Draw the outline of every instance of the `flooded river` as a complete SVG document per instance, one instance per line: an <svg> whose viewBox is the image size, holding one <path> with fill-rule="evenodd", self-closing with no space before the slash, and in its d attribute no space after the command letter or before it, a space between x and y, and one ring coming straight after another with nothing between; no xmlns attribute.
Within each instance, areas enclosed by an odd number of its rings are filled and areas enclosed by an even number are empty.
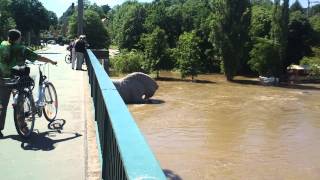
<svg viewBox="0 0 320 180"><path fill-rule="evenodd" d="M178 76L167 73L161 76L171 77L157 82L160 87L154 97L156 104L138 105L130 105L129 108L160 163L167 175L176 180L183 179L187 180L218 179L299 179L320 179L320 85L314 85L298 86L294 88L276 87L267 87L255 85L246 80L238 81L238 83L227 83L222 75L204 75L197 78L203 81L195 83L180 81Z"/></svg>

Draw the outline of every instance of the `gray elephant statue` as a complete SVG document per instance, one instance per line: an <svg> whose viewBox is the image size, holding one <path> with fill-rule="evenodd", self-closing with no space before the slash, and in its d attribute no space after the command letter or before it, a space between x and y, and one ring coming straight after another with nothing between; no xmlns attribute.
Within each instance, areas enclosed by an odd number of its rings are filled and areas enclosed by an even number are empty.
<svg viewBox="0 0 320 180"><path fill-rule="evenodd" d="M125 103L129 104L142 103L146 103L150 100L148 99L153 96L158 88L158 86L156 82L148 75L140 72L134 72L121 79L117 80L112 80L115 86Z"/></svg>

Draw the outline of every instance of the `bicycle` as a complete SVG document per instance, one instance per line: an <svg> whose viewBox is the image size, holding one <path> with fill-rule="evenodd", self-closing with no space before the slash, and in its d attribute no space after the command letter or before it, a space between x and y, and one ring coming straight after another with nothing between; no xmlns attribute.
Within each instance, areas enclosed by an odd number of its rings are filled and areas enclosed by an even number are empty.
<svg viewBox="0 0 320 180"><path fill-rule="evenodd" d="M38 99L35 103L32 91L33 91L35 84L33 78L29 77L29 73L24 73L17 75L13 78L7 80L6 85L12 88L13 99L14 117L14 121L16 129L18 133L22 138L26 138L30 137L33 131L35 120L35 116L42 117L42 113L46 119L50 122L54 121L57 115L58 109L58 100L56 91L54 86L42 72L41 67L46 65L46 63L32 63L38 66L40 78L39 83L39 88Z"/></svg>
<svg viewBox="0 0 320 180"><path fill-rule="evenodd" d="M71 54L67 54L65 57L65 61L68 65L69 64L72 62L72 58Z"/></svg>

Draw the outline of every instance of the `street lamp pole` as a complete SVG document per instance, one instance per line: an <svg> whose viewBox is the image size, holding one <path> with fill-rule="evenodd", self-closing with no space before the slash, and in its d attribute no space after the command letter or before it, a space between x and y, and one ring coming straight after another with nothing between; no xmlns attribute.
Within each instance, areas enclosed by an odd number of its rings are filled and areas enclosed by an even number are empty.
<svg viewBox="0 0 320 180"><path fill-rule="evenodd" d="M79 36L83 34L83 17L84 5L83 0L78 0L78 28L77 35Z"/></svg>

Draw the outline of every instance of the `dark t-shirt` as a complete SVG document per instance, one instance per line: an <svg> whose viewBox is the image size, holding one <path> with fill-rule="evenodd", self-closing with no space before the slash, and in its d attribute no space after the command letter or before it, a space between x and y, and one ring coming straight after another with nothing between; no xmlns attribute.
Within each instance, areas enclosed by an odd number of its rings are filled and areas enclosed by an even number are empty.
<svg viewBox="0 0 320 180"><path fill-rule="evenodd" d="M84 40L77 40L75 43L75 51L78 52L85 53L86 51L86 44Z"/></svg>

